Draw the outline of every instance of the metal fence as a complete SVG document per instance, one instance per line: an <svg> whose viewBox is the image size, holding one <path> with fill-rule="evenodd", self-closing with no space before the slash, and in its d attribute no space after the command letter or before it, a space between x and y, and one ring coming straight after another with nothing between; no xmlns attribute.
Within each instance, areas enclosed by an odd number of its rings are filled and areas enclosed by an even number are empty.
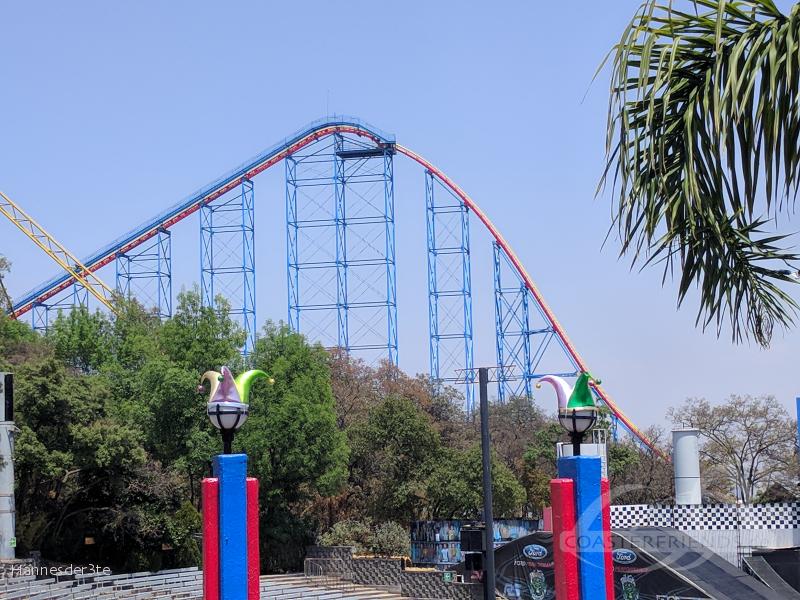
<svg viewBox="0 0 800 600"><path fill-rule="evenodd" d="M315 586L330 588L346 591L352 591L354 588L354 577L352 567L350 561L334 558L306 558L304 562L304 575L308 583Z"/></svg>

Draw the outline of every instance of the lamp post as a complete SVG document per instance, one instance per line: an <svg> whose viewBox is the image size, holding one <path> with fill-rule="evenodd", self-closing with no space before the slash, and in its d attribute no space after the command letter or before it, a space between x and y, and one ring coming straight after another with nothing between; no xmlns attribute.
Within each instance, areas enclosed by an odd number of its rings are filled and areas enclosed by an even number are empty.
<svg viewBox="0 0 800 600"><path fill-rule="evenodd" d="M254 381L259 378L266 378L273 383L266 373L260 370L250 370L234 378L229 368L224 366L219 371L206 371L201 377L198 392L204 392L204 382L209 382L207 414L213 425L220 431L223 441L223 453L212 458L213 477L203 479L201 486L203 513L203 599L208 600L258 600L260 592L259 575L260 574L258 484L256 479L247 477L247 455L243 453L232 454L232 444L235 432L244 424L249 415L249 392Z"/></svg>
<svg viewBox="0 0 800 600"><path fill-rule="evenodd" d="M600 456L580 456L583 436L597 423L598 411L590 385L600 383L587 372L580 372L573 388L560 376L544 376L538 381L549 383L554 387L558 398L558 416L560 425L570 434L574 455L558 457L557 478L551 480L550 484L553 503L553 544L556 596L560 600L614 598L613 562L610 523L610 489L608 480L602 477L602 462Z"/></svg>

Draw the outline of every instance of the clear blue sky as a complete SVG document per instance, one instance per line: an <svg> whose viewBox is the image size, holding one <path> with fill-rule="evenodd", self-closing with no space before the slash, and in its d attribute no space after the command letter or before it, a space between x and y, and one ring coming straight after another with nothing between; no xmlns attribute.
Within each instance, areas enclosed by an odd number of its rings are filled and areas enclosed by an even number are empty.
<svg viewBox="0 0 800 600"><path fill-rule="evenodd" d="M640 426L663 422L664 409L694 395L717 401L732 393L773 394L789 408L800 390L796 375L800 341L797 331L778 336L768 352L694 329L694 299L676 313L674 285L662 290L659 272L632 273L616 256L617 242L601 247L610 219L609 197L593 198L603 163L607 75L590 85L596 68L639 4L638 0L612 2L524 2L495 4L455 2L184 2L74 3L6 2L0 8L4 32L0 40L0 187L23 205L63 243L83 257L309 121L333 112L358 115L438 164L482 205L516 250L595 374ZM427 313L425 309L423 181L420 169L398 157L396 191L401 366L410 371L427 370ZM260 319L286 317L282 171L256 179ZM55 266L8 223L0 221L0 251L15 263L8 287L16 296L56 273ZM494 363L489 241L476 233L473 242L477 363ZM176 288L198 280L197 222L176 227Z"/></svg>

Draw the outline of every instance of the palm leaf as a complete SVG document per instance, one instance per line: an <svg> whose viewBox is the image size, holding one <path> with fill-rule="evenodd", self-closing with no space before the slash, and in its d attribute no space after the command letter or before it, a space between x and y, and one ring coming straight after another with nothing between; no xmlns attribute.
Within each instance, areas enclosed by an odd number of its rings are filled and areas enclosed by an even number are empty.
<svg viewBox="0 0 800 600"><path fill-rule="evenodd" d="M769 346L775 326L791 327L798 307L781 282L795 282L789 275L800 257L790 250L788 236L774 235L779 216L792 214L800 180L800 3L784 16L771 0L693 0L682 9L669 0L646 0L609 56L613 57L606 145L606 166L597 191L610 183L614 192L613 225L621 239L621 255L629 255L635 263L664 265L664 279L679 271L678 306L694 287L699 293L698 325L716 327L718 336L727 322L735 342L751 337L763 346Z"/></svg>

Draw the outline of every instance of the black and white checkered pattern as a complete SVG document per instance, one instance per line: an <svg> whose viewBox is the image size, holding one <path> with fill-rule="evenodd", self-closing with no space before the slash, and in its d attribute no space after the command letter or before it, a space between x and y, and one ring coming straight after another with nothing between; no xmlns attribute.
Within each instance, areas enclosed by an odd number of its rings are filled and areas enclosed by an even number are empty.
<svg viewBox="0 0 800 600"><path fill-rule="evenodd" d="M652 525L652 511L653 507L643 504L636 505L611 505L611 518L612 528L643 527Z"/></svg>
<svg viewBox="0 0 800 600"><path fill-rule="evenodd" d="M800 503L794 503L774 503L762 505L755 505L742 507L740 519L742 529L790 529L800 526Z"/></svg>
<svg viewBox="0 0 800 600"><path fill-rule="evenodd" d="M800 503L776 503L760 505L748 505L720 504L663 506L635 505L619 505L611 507L611 515L612 527L617 528L650 526L663 527L673 527L680 530L724 530L747 529L792 529L800 526Z"/></svg>
<svg viewBox="0 0 800 600"><path fill-rule="evenodd" d="M710 504L708 505L677 505L672 507L674 528L684 530L726 530L737 529L738 520L737 505Z"/></svg>
<svg viewBox="0 0 800 600"><path fill-rule="evenodd" d="M673 507L657 505L657 506L652 507L652 525L658 527L675 527L674 518L674 514L672 508Z"/></svg>

